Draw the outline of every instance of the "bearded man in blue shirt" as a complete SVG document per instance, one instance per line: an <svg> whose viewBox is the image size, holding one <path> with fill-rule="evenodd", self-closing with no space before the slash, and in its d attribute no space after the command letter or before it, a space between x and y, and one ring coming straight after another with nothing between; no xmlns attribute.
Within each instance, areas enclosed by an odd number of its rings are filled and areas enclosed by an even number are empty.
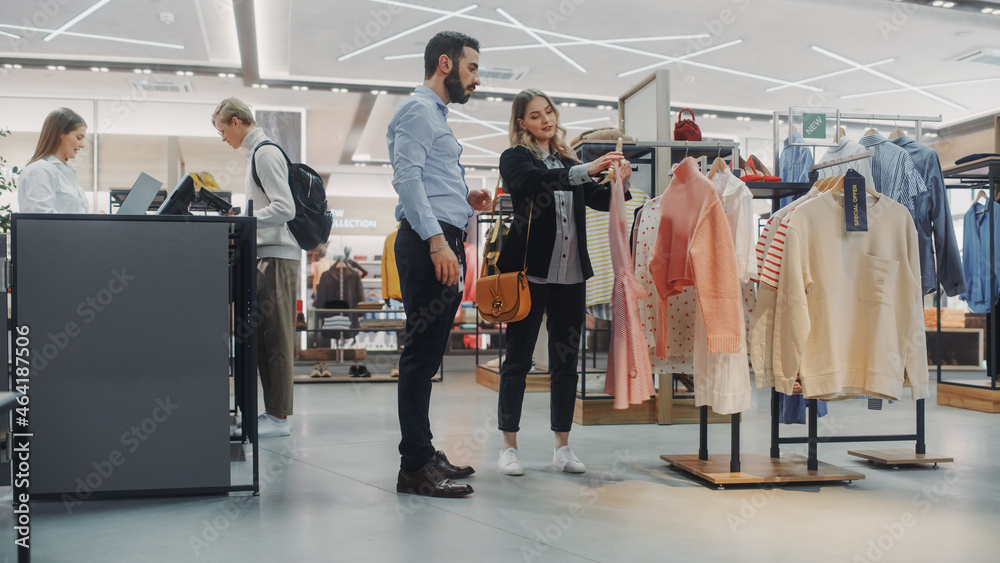
<svg viewBox="0 0 1000 563"><path fill-rule="evenodd" d="M474 210L490 210L491 198L487 190L469 191L459 159L462 149L446 121L449 103L465 104L479 83L479 42L459 32L444 31L431 38L424 52L425 82L397 110L388 127L387 140L393 172L392 184L400 199L394 214L400 225L395 244L395 254L406 319L405 345L399 362L398 413L402 438L400 443L401 465L397 481L397 492L439 497L461 497L473 493L472 487L452 480L470 476L475 469L452 465L442 451L433 448L429 419L431 379L439 369L462 294L461 275L465 268L464 233Z"/></svg>

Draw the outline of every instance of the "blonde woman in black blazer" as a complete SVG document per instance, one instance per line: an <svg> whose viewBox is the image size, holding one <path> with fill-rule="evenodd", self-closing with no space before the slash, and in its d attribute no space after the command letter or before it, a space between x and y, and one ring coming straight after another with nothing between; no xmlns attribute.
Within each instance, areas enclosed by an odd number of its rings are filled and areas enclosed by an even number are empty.
<svg viewBox="0 0 1000 563"><path fill-rule="evenodd" d="M607 212L610 202L610 186L597 183L590 178L624 157L621 153L611 152L589 163L580 163L567 145L556 106L547 95L535 88L519 92L513 101L509 133L511 145L500 157L500 172L514 205L514 218L496 265L501 272L520 271L526 259L532 310L525 319L506 325L506 357L502 365L498 407L498 425L503 434L503 445L498 463L500 473L507 475L522 475L523 469L519 462L516 437L519 427L526 377L531 368L532 356L543 316L547 313L547 322L550 376L550 423L555 435L554 464L565 472L582 473L586 468L568 446L568 435L572 425L577 381L577 362L585 316L585 282L593 273L586 246L585 206ZM528 212L532 214L529 235Z"/></svg>

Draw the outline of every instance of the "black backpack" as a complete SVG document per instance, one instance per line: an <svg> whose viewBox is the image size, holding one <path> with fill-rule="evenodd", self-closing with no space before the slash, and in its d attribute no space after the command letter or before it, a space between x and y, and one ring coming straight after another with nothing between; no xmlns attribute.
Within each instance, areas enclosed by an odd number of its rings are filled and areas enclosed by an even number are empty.
<svg viewBox="0 0 1000 563"><path fill-rule="evenodd" d="M285 158L288 166L288 182L295 205L295 217L286 224L302 250L311 251L329 239L332 226L332 215L328 208L326 194L321 177L312 169L304 164L291 162L281 147L272 141L264 141L256 147L251 158L252 176L257 185L264 189L256 171L255 158L256 152L261 146L270 145L277 147Z"/></svg>

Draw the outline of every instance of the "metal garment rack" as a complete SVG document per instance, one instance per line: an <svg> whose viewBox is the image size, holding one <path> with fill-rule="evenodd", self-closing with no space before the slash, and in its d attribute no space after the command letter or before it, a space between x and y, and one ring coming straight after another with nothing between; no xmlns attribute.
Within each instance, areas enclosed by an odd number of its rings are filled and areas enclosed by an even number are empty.
<svg viewBox="0 0 1000 563"><path fill-rule="evenodd" d="M852 450L847 453L872 461L895 466L906 464L929 463L952 462L953 458L937 455L928 455L926 451L925 414L925 399L916 400L915 417L915 433L909 434L839 436L825 437L821 439L817 436L818 420L818 404L816 399L807 399L808 423L807 437L781 437L780 428L777 390L771 389L771 441L770 456L775 459L780 458L780 444L799 444L804 443L808 445L807 470L817 471L820 463L817 459L817 446L820 441L834 443L908 441L915 441L914 453L903 450ZM852 119L898 123L902 121L913 121L918 139L924 122L941 122L941 116L914 116L879 114L840 114L842 119ZM834 165L846 159L839 160L812 166L810 170L817 170ZM869 157L874 154L873 149L854 156L855 160ZM938 301L940 294L940 286L936 289ZM775 132L778 132L777 117L776 113ZM775 136L775 148L779 137Z"/></svg>
<svg viewBox="0 0 1000 563"><path fill-rule="evenodd" d="M739 415L732 415L732 443L729 460L720 455L709 457L707 445L707 407L701 407L700 446L697 457L688 455L660 457L675 467L696 475L722 488L727 484L780 483L836 481L849 481L864 479L864 475L817 461L818 442L916 441L916 455L894 450L848 452L873 461L878 461L892 465L919 463L950 462L951 458L927 455L925 450L924 399L917 400L917 428L915 434L897 435L842 436L818 438L817 399L808 399L808 436L781 438L780 434L777 391L771 389L771 447L769 455L751 454L745 456L749 470L745 474L739 447ZM876 121L915 121L918 137L922 122L936 122L942 118L870 114L841 114L842 118ZM766 195L762 192L770 183L747 183L756 197L772 197L772 213L778 210L780 198L804 193L812 184L807 182L799 184L801 190L781 195L777 193ZM781 457L780 445L786 443L808 443L808 457L794 456ZM774 112L774 165L777 172L779 156L779 112ZM819 169L834 165L825 163Z"/></svg>
<svg viewBox="0 0 1000 563"><path fill-rule="evenodd" d="M971 408L988 412L1000 412L1000 389L998 385L997 346L995 330L995 312L991 305L991 311L986 314L986 336L989 352L986 357L987 365L986 375L990 380L990 386L975 385L943 380L942 375L941 340L941 302L938 294L937 305L937 319L935 355L938 387L938 403ZM947 179L960 179L961 184L945 185L946 189L976 189L988 184L989 202L987 206L989 229L990 286L994 287L997 282L995 269L996 263L996 249L993 235L996 221L993 206L1000 191L1000 156L987 159L979 160L949 168L942 175ZM991 396L982 396L984 392Z"/></svg>

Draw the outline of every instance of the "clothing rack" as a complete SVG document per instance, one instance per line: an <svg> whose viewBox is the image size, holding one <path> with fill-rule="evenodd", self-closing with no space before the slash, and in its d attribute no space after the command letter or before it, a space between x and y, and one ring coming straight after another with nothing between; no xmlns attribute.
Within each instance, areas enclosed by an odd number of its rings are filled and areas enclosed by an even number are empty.
<svg viewBox="0 0 1000 563"><path fill-rule="evenodd" d="M810 166L810 172L812 172L838 165L861 160L873 157L875 151L869 150L868 151L854 155L833 160Z"/></svg>
<svg viewBox="0 0 1000 563"><path fill-rule="evenodd" d="M780 433L777 390L771 389L771 448L769 454L748 454L741 457L739 446L740 432L740 415L732 415L732 436L731 452L728 460L722 455L709 456L707 445L707 407L703 407L699 433L700 446L698 455L661 455L671 466L689 472L722 488L727 484L779 483L842 481L852 482L866 477L862 474L817 461L818 442L916 441L915 453L904 450L860 450L847 453L875 462L895 466L909 464L952 462L954 458L926 454L924 398L916 401L916 430L915 434L818 437L817 399L808 399L808 435L804 437L781 437ZM919 135L921 122L939 122L942 118L912 116L869 114L840 114L843 118L876 121L914 121ZM781 456L779 444L804 443L808 445L807 456L789 455ZM779 112L774 112L774 152L775 170L778 169L779 149ZM779 199L772 199L772 213L779 209ZM808 187L801 191L778 196L783 197L805 193ZM755 197L760 197L754 190L757 183L748 183ZM1000 159L998 159L997 176L1000 176ZM871 157L859 155L857 159ZM994 257L991 248L991 265Z"/></svg>
<svg viewBox="0 0 1000 563"><path fill-rule="evenodd" d="M937 294L937 319L935 355L938 387L938 404L942 404L993 413L1000 413L1000 387L998 387L997 344L997 336L994 325L996 312L991 306L991 311L986 314L986 339L989 344L989 352L986 358L987 365L986 374L989 379L988 386L944 380L942 376L941 337L941 307L940 294ZM997 283L995 270L997 250L994 246L995 217L992 203L996 201L1000 183L1000 157L994 157L951 167L943 171L944 178L961 180L961 184L945 184L946 189L968 189L973 190L988 185L989 201L987 208L990 234L989 245L991 288Z"/></svg>
<svg viewBox="0 0 1000 563"><path fill-rule="evenodd" d="M923 123L940 122L944 119L940 116L915 116L896 114L887 114L841 113L837 110L840 119L888 122L892 122L898 126L898 122L914 122L915 136L918 143L921 137ZM779 121L783 116L790 121L791 108L787 114L777 111L773 112L773 162L775 174L779 167L779 145L781 134Z"/></svg>

